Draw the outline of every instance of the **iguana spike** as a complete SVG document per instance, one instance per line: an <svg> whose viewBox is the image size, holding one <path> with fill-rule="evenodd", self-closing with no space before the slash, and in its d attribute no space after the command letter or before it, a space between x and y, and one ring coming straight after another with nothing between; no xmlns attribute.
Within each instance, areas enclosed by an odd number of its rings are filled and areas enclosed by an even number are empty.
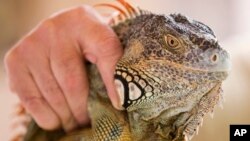
<svg viewBox="0 0 250 141"><path fill-rule="evenodd" d="M109 7L114 9L120 12L119 13L117 16L119 20L123 20L123 19L122 15L123 17L124 15L125 19L129 17L128 16L125 11L124 11L120 8L117 6L110 4L104 3L100 3L102 4L97 4L93 6L95 7L104 6L105 7Z"/></svg>
<svg viewBox="0 0 250 141"><path fill-rule="evenodd" d="M11 135L9 137L9 141L16 141L23 140L24 137L27 131L28 125L31 121L31 118L27 113L23 106L19 103L17 103L14 108L15 110L11 115L11 122L10 127L12 131Z"/></svg>
<svg viewBox="0 0 250 141"><path fill-rule="evenodd" d="M119 13L121 12L117 11L113 13L112 13L110 17L109 25L115 25L115 21L116 17L117 17L121 14Z"/></svg>
<svg viewBox="0 0 250 141"><path fill-rule="evenodd" d="M134 15L138 15L138 14L133 6L132 6L127 2L124 0L116 0L123 6L124 6L128 13L129 13L130 17L133 17Z"/></svg>
<svg viewBox="0 0 250 141"><path fill-rule="evenodd" d="M212 119L213 119L214 115L214 111L212 110L209 114Z"/></svg>
<svg viewBox="0 0 250 141"><path fill-rule="evenodd" d="M24 108L21 104L22 103L17 103L17 105L16 103L14 107L15 111L14 110L13 115L19 115L26 114L26 110Z"/></svg>

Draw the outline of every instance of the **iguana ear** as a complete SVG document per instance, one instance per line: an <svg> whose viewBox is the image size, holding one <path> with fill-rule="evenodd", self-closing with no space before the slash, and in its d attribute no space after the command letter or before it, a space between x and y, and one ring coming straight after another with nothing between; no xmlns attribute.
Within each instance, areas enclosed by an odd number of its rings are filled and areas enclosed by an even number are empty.
<svg viewBox="0 0 250 141"><path fill-rule="evenodd" d="M142 54L144 50L144 47L140 40L136 39L134 39L130 40L130 43L125 47L124 54L122 58L122 60L131 60L131 64L134 60L135 62L135 59L143 57L142 56Z"/></svg>

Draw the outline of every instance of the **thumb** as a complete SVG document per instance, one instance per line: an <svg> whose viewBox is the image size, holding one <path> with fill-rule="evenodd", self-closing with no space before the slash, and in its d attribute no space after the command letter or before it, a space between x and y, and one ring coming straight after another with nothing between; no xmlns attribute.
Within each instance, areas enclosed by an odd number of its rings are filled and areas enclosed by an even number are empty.
<svg viewBox="0 0 250 141"><path fill-rule="evenodd" d="M99 52L101 54L97 55L97 57L96 64L101 75L103 81L107 90L108 94L109 97L113 105L116 109L122 109L120 100L119 98L115 87L114 78L115 67L123 52L122 53L122 48L120 45L120 43L117 37L113 37L115 38L111 38L104 42L102 46L98 46L102 48Z"/></svg>
<svg viewBox="0 0 250 141"><path fill-rule="evenodd" d="M116 109L122 109L120 100L116 91L114 80L114 76L115 68L116 64L120 58L122 56L123 52L120 42L118 38L114 32L109 26L104 24L99 24L101 25L95 26L96 31L98 28L98 31L94 32L93 31L89 32L88 40L87 45L85 44L84 54L86 59L95 64L96 64L99 71L108 93L108 95L113 105ZM98 34L92 35L91 33L95 33L98 32Z"/></svg>
<svg viewBox="0 0 250 141"><path fill-rule="evenodd" d="M120 103L118 95L115 88L114 79L114 73L116 64L121 56L122 56L123 51L119 40L115 33L112 29L107 23L103 21L102 17L93 9L91 9L87 10L92 12L90 13L86 13L84 19L84 23L83 21L84 26L80 26L85 29L79 30L80 31L85 31L83 32L75 32L77 33L81 33L77 36L80 43L84 55L87 60L95 64L96 64L106 88L108 93L108 95L114 107L118 109L122 109L119 107Z"/></svg>

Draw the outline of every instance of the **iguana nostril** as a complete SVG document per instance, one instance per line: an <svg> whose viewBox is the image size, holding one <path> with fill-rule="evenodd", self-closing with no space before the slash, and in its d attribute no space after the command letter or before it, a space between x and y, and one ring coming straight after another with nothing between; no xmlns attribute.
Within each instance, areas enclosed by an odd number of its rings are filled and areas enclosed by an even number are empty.
<svg viewBox="0 0 250 141"><path fill-rule="evenodd" d="M218 62L219 58L218 54L213 54L211 57L211 61L214 63Z"/></svg>

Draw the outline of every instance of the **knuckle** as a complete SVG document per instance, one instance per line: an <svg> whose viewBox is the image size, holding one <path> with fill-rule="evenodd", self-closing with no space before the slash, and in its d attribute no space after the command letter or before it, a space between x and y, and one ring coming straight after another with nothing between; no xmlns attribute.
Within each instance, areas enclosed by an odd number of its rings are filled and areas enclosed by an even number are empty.
<svg viewBox="0 0 250 141"><path fill-rule="evenodd" d="M4 59L5 64L9 67L14 67L19 65L17 64L23 64L25 60L28 56L32 56L33 53L34 55L33 43L32 39L28 37L27 37L22 40L16 45L7 52Z"/></svg>
<svg viewBox="0 0 250 141"><path fill-rule="evenodd" d="M117 36L111 32L109 32L109 34L105 36L104 35L103 42L104 44L108 46L113 45L117 45L119 42Z"/></svg>
<svg viewBox="0 0 250 141"><path fill-rule="evenodd" d="M118 50L119 52L120 48L120 44L119 41L116 36L117 35L110 34L106 34L108 35L103 36L103 38L102 38L100 43L102 44L100 47L99 51L101 52L99 53L105 56L107 55L107 56L116 54Z"/></svg>
<svg viewBox="0 0 250 141"><path fill-rule="evenodd" d="M59 68L60 66L60 69L64 70L66 74L70 74L74 72L74 69L75 71L77 67L82 66L79 63L79 56L73 53L67 53L69 54L63 53L62 53L60 57L56 58L56 60L55 60L58 66Z"/></svg>
<svg viewBox="0 0 250 141"><path fill-rule="evenodd" d="M83 86L78 86L82 84L80 79L81 79L77 73L76 72L72 72L70 73L65 76L65 88L68 90L66 91L73 92L77 89L81 88ZM85 88L87 84L84 84L84 86Z"/></svg>
<svg viewBox="0 0 250 141"><path fill-rule="evenodd" d="M68 60L64 62L63 61L62 69L64 69L65 76L66 80L65 81L74 79L76 76L74 75L76 71L77 67L77 66L73 64L77 64L73 61L75 60Z"/></svg>
<svg viewBox="0 0 250 141"><path fill-rule="evenodd" d="M54 78L43 78L45 79L44 82L44 93L49 94L54 94L55 93L56 94L60 92L60 88L55 81Z"/></svg>
<svg viewBox="0 0 250 141"><path fill-rule="evenodd" d="M72 9L72 12L75 13L85 14L89 12L89 11L93 9L91 6L87 5L80 5L82 6L77 6Z"/></svg>
<svg viewBox="0 0 250 141"><path fill-rule="evenodd" d="M79 57L80 56L73 54L75 53L70 54L71 53L67 54L63 54L59 57L61 58L54 59L55 62L54 62L58 68L62 73L60 82L62 83L60 85L62 89L66 89L68 91L75 91L73 90L79 88L83 87L79 85L83 84L82 83L83 76L82 76L84 72L82 61Z"/></svg>
<svg viewBox="0 0 250 141"><path fill-rule="evenodd" d="M41 22L37 29L34 32L32 36L32 38L39 38L39 40L43 40L43 39L47 40L49 38L53 38L55 35L56 30L55 32L56 28L57 30L55 23L55 21L51 18L49 18ZM40 37L42 36L43 38Z"/></svg>
<svg viewBox="0 0 250 141"><path fill-rule="evenodd" d="M51 82L48 78L45 82L42 92L42 93L46 99L47 99L49 103L53 103L53 105L58 106L63 105L61 104L65 104L62 102L64 102L62 98L63 98L61 89L58 84L53 81L55 80L51 80Z"/></svg>
<svg viewBox="0 0 250 141"><path fill-rule="evenodd" d="M48 29L54 29L54 21L53 20L49 18L49 19L44 20L39 27L41 29L46 29L48 30L42 30L45 31L51 31L49 30Z"/></svg>
<svg viewBox="0 0 250 141"><path fill-rule="evenodd" d="M23 103L25 107L26 108L25 104L26 106L27 104L31 106L33 106L31 105L35 102L33 101L38 101L43 100L42 96L38 95L37 96L37 91L35 89L31 89L26 87L21 87L17 84L13 84L13 90L15 90L15 92L18 96L21 101L22 105Z"/></svg>
<svg viewBox="0 0 250 141"><path fill-rule="evenodd" d="M28 90L23 90L23 91L18 93L20 99L22 103L22 104L27 105L32 105L36 103L36 101L41 100L42 100L42 97L30 95L28 95L24 92L32 92Z"/></svg>
<svg viewBox="0 0 250 141"><path fill-rule="evenodd" d="M18 55L17 50L16 48L13 48L7 52L4 57L4 62L7 68L8 68L16 64L18 59L17 58Z"/></svg>
<svg viewBox="0 0 250 141"><path fill-rule="evenodd" d="M24 39L16 48L16 53L17 51L16 55L17 53L20 57L22 59L26 58L28 56L32 55L34 53L32 49L34 46L32 40L33 39L31 39L27 37L27 38Z"/></svg>

